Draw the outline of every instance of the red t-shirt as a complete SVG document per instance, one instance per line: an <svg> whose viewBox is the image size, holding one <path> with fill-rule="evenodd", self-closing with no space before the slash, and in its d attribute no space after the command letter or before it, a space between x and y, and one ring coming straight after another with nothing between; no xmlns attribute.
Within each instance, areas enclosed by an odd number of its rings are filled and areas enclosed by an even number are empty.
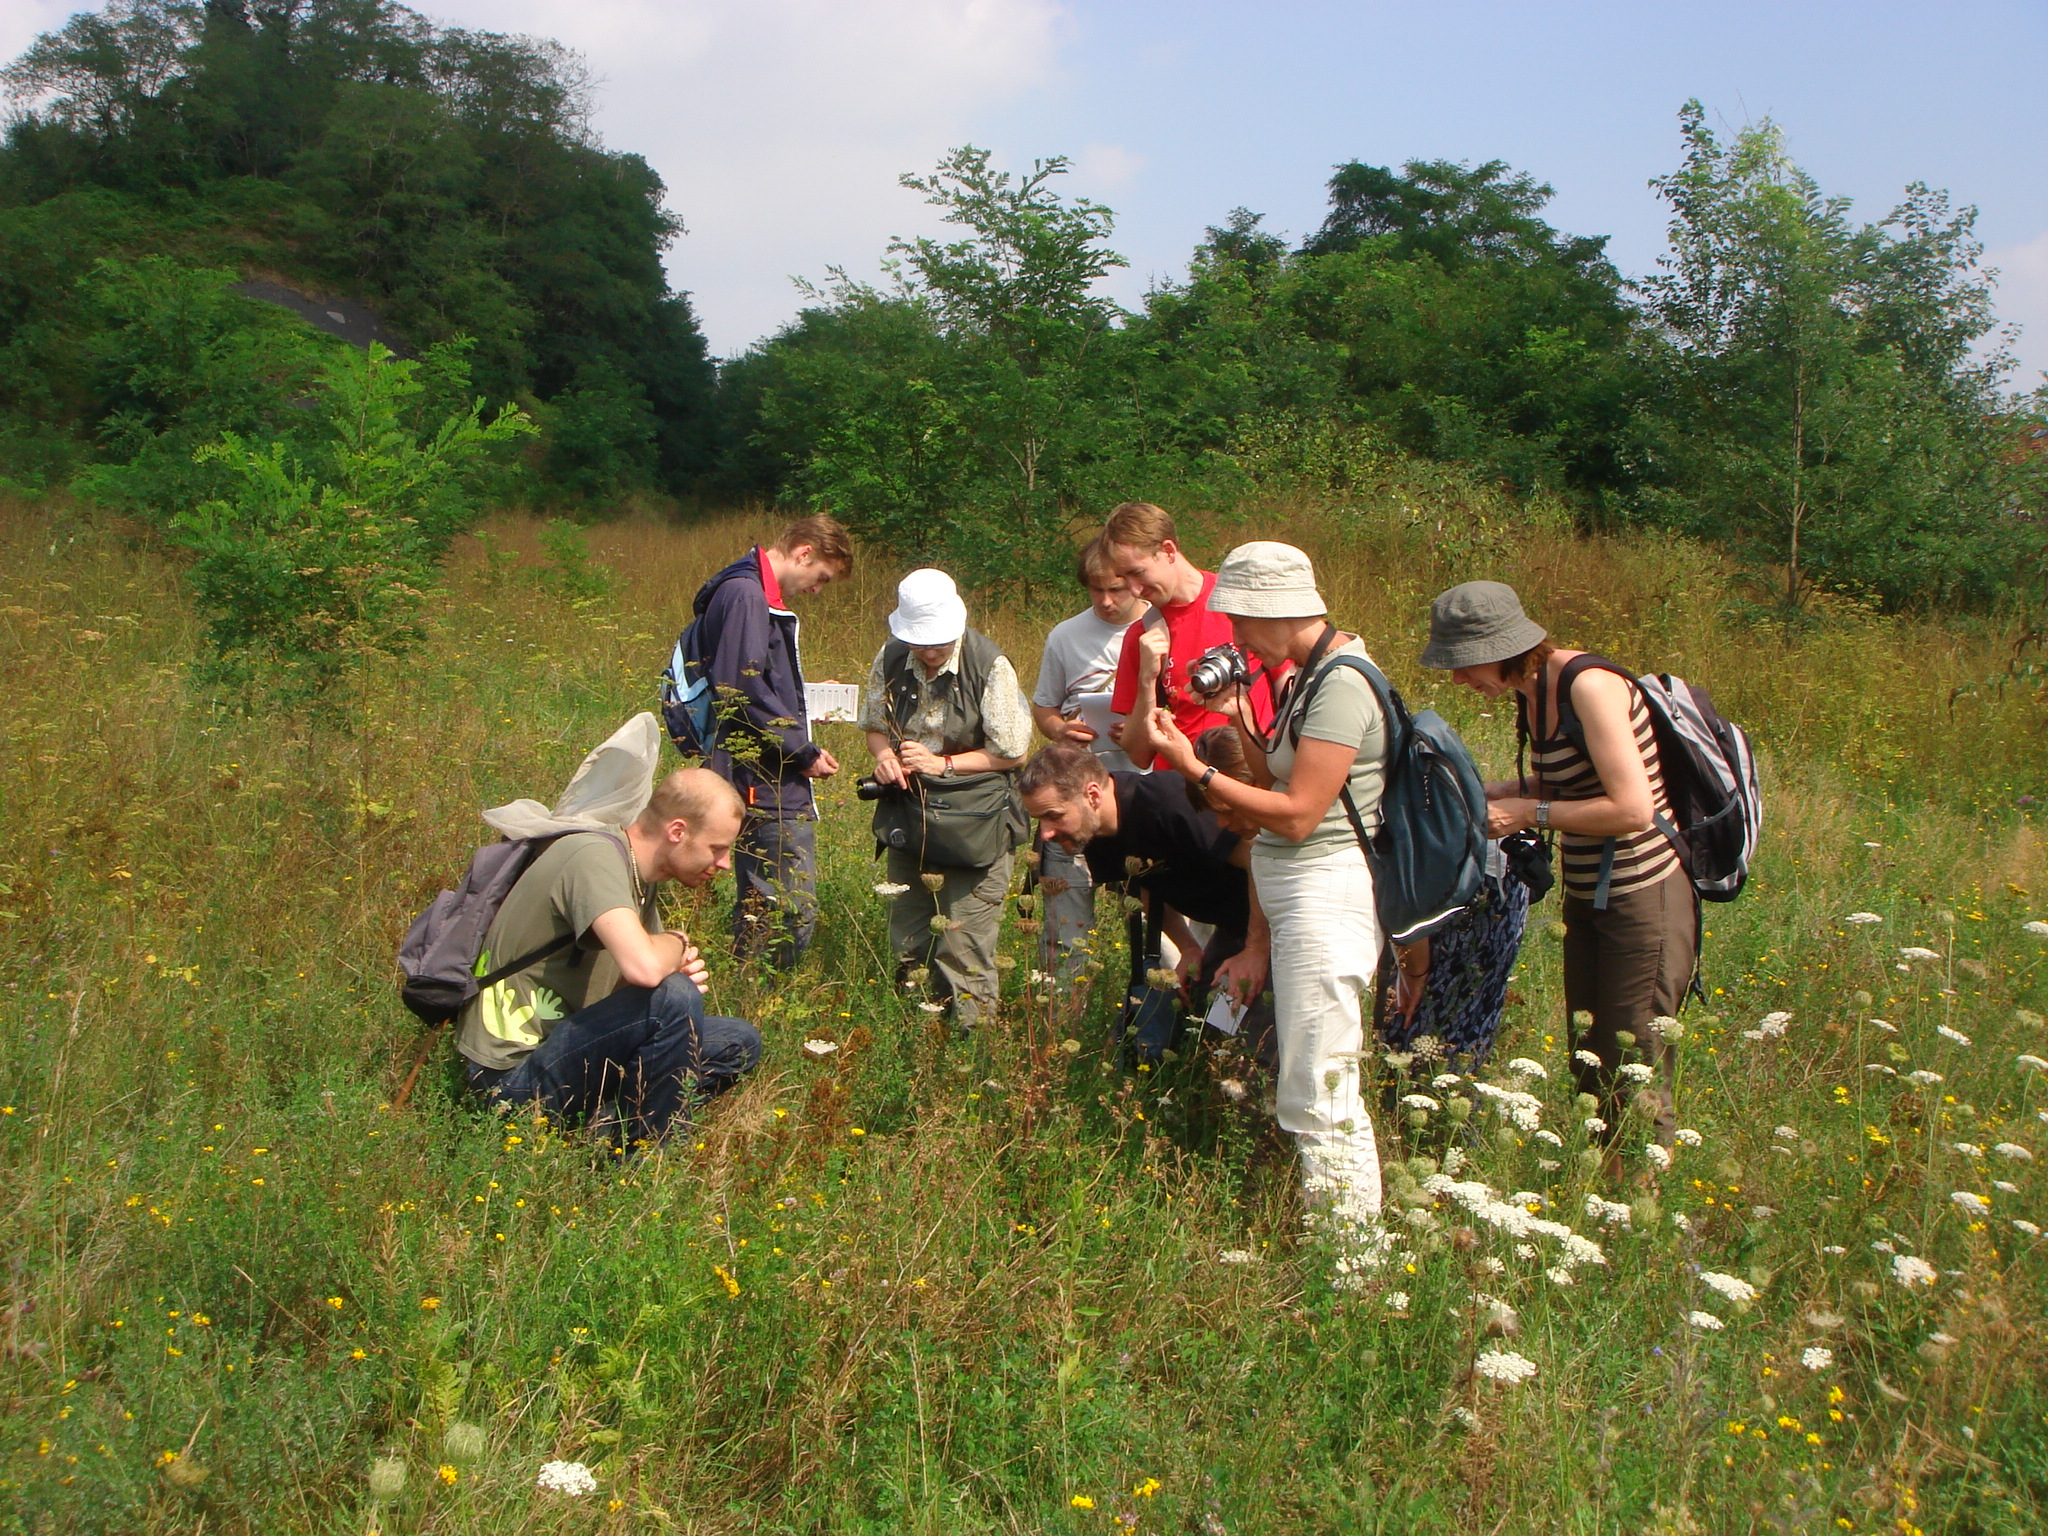
<svg viewBox="0 0 2048 1536"><path fill-rule="evenodd" d="M1159 605L1158 612L1168 628L1169 656L1160 680L1167 688L1171 712L1177 725L1191 739L1213 726L1233 723L1231 717L1209 708L1199 697L1189 694L1184 687L1185 668L1213 647L1233 641L1230 616L1212 611L1207 607L1217 576L1206 571L1198 594L1187 603ZM1111 709L1114 714L1129 716L1138 705L1138 641L1149 614L1125 631L1113 687ZM1253 685L1251 699L1254 719L1262 730L1270 726L1274 714L1270 679L1262 672ZM1165 767L1165 759L1156 757L1152 767Z"/></svg>

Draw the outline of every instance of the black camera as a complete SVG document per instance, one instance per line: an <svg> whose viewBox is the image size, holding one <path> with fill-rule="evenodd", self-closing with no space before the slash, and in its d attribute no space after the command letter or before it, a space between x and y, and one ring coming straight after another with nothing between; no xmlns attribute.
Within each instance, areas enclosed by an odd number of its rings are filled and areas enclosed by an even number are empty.
<svg viewBox="0 0 2048 1536"><path fill-rule="evenodd" d="M1205 698L1214 697L1233 685L1248 686L1252 679L1244 657L1234 645L1226 643L1213 647L1190 664L1187 671L1187 685L1190 692Z"/></svg>
<svg viewBox="0 0 2048 1536"><path fill-rule="evenodd" d="M878 801L888 797L903 795L909 793L905 786L883 783L871 775L860 779L856 786L856 795L859 800L869 802Z"/></svg>

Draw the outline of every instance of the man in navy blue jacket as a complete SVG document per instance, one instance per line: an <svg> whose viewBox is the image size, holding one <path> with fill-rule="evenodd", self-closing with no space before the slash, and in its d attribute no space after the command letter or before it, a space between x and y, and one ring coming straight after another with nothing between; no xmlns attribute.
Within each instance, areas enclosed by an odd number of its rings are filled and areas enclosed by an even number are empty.
<svg viewBox="0 0 2048 1536"><path fill-rule="evenodd" d="M788 604L850 573L853 552L846 530L829 516L804 517L788 526L774 544L755 548L709 579L695 596L696 648L722 702L719 744L706 763L739 790L748 811L732 856L737 885L733 924L734 953L741 959L762 956L779 969L791 968L809 945L815 926L815 800L811 781L837 773L838 761L811 739L798 644L798 619Z"/></svg>

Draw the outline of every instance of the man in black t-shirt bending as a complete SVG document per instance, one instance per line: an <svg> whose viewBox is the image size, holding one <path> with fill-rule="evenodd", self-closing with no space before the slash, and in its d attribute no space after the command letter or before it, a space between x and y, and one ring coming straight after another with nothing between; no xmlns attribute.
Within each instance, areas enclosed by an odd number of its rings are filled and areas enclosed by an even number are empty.
<svg viewBox="0 0 2048 1536"><path fill-rule="evenodd" d="M1196 998L1213 987L1228 988L1240 1002L1254 1002L1267 988L1268 936L1246 873L1250 846L1220 824L1212 811L1195 806L1179 776L1110 771L1091 751L1057 744L1037 753L1020 772L1017 789L1045 836L1084 856L1096 885L1118 884L1143 900L1142 921L1133 923L1131 996L1125 1018L1138 1017L1138 1059L1153 1062L1172 1041L1176 1020L1170 997L1158 997L1146 974L1157 966L1161 933L1179 947L1182 990ZM1206 947L1197 944L1187 926L1190 921L1211 924L1216 931Z"/></svg>

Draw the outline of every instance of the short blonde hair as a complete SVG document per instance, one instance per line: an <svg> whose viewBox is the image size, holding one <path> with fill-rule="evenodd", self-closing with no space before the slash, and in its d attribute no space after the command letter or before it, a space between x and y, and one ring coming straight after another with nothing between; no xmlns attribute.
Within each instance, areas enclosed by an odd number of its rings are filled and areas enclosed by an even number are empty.
<svg viewBox="0 0 2048 1536"><path fill-rule="evenodd" d="M1101 538L1104 543L1122 546L1148 555L1170 541L1178 542L1176 526L1172 516L1156 504L1141 502L1125 502L1113 509L1106 522Z"/></svg>
<svg viewBox="0 0 2048 1536"><path fill-rule="evenodd" d="M678 768L658 782L648 803L635 821L639 829L647 833L658 832L674 820L681 819L694 828L703 826L716 811L723 809L744 816L745 805L737 790L725 779L705 767Z"/></svg>

